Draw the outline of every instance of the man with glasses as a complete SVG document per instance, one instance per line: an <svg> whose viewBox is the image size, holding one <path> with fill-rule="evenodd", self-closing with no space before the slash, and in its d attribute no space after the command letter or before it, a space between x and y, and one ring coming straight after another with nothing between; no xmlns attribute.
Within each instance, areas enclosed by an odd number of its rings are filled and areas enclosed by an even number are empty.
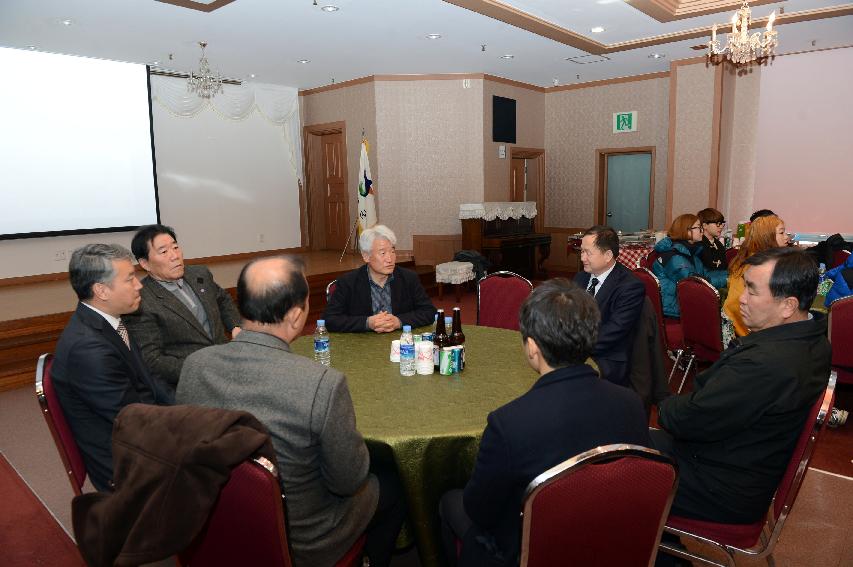
<svg viewBox="0 0 853 567"><path fill-rule="evenodd" d="M619 253L619 242L617 233L611 227L596 225L584 232L581 247L581 260L584 270L575 276L574 282L594 296L601 315L601 322L593 356L604 378L619 385L629 386L630 355L633 344L632 338L641 314L645 293L643 283L617 260Z"/></svg>

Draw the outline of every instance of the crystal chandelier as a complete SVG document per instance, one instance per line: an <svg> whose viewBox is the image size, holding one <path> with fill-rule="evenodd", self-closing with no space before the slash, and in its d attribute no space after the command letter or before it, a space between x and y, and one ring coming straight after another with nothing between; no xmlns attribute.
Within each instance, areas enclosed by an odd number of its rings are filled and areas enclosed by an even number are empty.
<svg viewBox="0 0 853 567"><path fill-rule="evenodd" d="M222 85L223 81L222 76L218 73L213 73L210 69L209 63L204 53L207 43L202 41L198 43L202 51L202 55L199 62L199 69L197 73L191 71L187 83L187 92L192 93L196 93L199 97L207 99L213 98L218 93L223 93L223 89Z"/></svg>
<svg viewBox="0 0 853 567"><path fill-rule="evenodd" d="M772 29L775 18L775 11L770 14L766 28L762 35L761 31L749 36L749 26L751 22L751 11L746 0L744 0L742 5L732 18L732 32L727 35L727 46L721 48L721 42L717 38L717 27L715 23L712 29L712 37L708 45L708 57L714 63L719 63L727 58L735 64L740 65L744 64L773 55L777 44L777 32Z"/></svg>

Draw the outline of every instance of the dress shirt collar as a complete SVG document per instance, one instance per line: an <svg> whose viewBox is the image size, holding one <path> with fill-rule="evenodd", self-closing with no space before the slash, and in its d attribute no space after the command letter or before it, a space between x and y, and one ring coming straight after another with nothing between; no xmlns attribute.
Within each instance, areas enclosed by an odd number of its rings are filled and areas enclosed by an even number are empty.
<svg viewBox="0 0 853 567"><path fill-rule="evenodd" d="M616 266L615 262L611 267L601 274L596 276L590 273L590 279L595 278L599 281L595 289L596 294L599 292L608 276L610 275Z"/></svg>
<svg viewBox="0 0 853 567"><path fill-rule="evenodd" d="M85 302L80 302L85 306L94 311L100 315L111 325L114 330L117 330L120 322L120 319L101 310Z"/></svg>

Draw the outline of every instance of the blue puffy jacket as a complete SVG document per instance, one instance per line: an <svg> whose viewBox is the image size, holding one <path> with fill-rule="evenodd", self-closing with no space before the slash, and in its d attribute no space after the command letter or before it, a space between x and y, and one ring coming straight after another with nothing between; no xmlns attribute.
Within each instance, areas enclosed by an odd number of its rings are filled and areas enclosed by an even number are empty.
<svg viewBox="0 0 853 567"><path fill-rule="evenodd" d="M842 272L849 269L853 269L853 254L851 254L844 263L826 272L826 277L833 280L834 282L826 297L825 304L828 307L833 301L853 294L853 290Z"/></svg>
<svg viewBox="0 0 853 567"><path fill-rule="evenodd" d="M701 244L689 246L686 241L679 240L674 241L667 237L656 243L655 250L659 255L652 267L652 272L660 279L663 308L665 317L680 318L680 311L677 300L677 283L688 276L697 275L706 278L716 288L726 287L727 283L727 270L707 270L702 263L700 255L702 248Z"/></svg>

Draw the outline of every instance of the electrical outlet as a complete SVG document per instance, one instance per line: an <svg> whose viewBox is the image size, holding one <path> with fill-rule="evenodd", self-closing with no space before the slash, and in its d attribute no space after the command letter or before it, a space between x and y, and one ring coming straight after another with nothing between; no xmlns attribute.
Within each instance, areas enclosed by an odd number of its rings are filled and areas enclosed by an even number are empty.
<svg viewBox="0 0 853 567"><path fill-rule="evenodd" d="M54 261L66 261L67 257L67 252L64 250L60 250L55 252L54 257Z"/></svg>

